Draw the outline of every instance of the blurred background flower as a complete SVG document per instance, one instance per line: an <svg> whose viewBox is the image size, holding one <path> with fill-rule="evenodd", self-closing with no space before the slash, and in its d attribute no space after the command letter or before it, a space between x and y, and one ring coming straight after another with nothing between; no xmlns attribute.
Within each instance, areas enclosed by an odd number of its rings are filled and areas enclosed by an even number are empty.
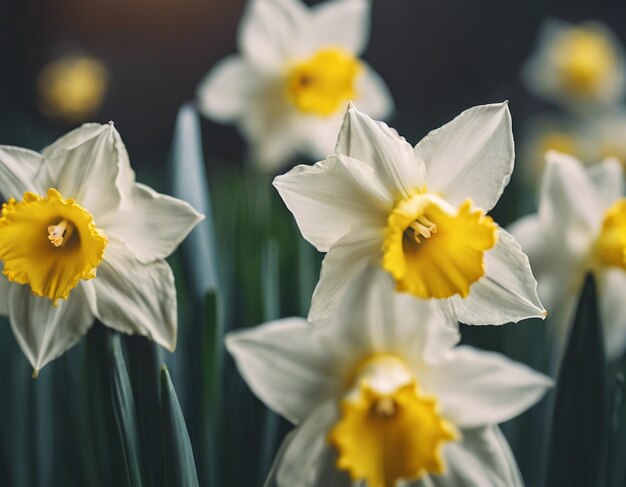
<svg viewBox="0 0 626 487"><path fill-rule="evenodd" d="M94 58L83 56L67 56L46 65L39 74L37 81L37 87L39 95L39 105L43 114L50 117L64 119L67 123L84 121L97 116L98 111L102 104L108 86L108 71L102 62Z"/></svg>
<svg viewBox="0 0 626 487"><path fill-rule="evenodd" d="M544 22L540 33L536 50L524 66L523 74L529 89L541 96L560 103L567 109L598 109L618 102L623 98L626 79L626 67L623 49L619 41L607 27L597 22L586 22L576 25L552 19Z"/></svg>
<svg viewBox="0 0 626 487"><path fill-rule="evenodd" d="M369 40L370 0L331 0L309 10L298 0L252 0L242 19L237 36L241 55L224 58L210 71L198 88L199 110L218 122L230 123L235 122L251 147L251 161L260 171L275 172L296 156L318 160L332 153L348 102L353 101L365 112L378 119L385 119L392 112L393 102L384 82L367 63L359 59Z"/></svg>

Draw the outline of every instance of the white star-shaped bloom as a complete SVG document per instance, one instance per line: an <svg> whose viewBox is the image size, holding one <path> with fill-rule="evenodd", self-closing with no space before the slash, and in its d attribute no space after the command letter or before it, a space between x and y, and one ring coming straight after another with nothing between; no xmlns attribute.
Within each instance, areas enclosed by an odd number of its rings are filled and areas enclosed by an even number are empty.
<svg viewBox="0 0 626 487"><path fill-rule="evenodd" d="M227 57L212 69L200 85L198 92L199 109L210 118L222 123L235 123L251 145L253 162L266 171L275 171L299 153L317 160L331 152L348 102L355 99L371 116L386 118L393 109L393 102L383 81L359 56L365 49L369 36L370 0L332 0L311 8L296 0L252 0L239 27L238 43L240 54Z"/></svg>
<svg viewBox="0 0 626 487"><path fill-rule="evenodd" d="M297 318L287 318L227 335L226 344L244 378L254 393L269 407L297 425L280 450L266 486L313 487L363 485L370 487L393 487L400 480L411 481L422 480L425 485L439 487L476 486L513 487L523 485L514 459L497 425L516 416L540 399L552 382L546 377L500 355L457 345L460 338L455 326L445 320L432 303L393 293L390 281L375 273L362 276L366 285L350 291L331 318L313 323Z"/></svg>
<svg viewBox="0 0 626 487"><path fill-rule="evenodd" d="M449 315L466 324L500 324L532 317L544 317L545 312L537 296L536 283L526 257L513 237L498 226L486 213L495 205L509 180L513 165L513 143L510 114L506 103L473 107L444 126L431 132L414 147L387 125L375 121L351 106L346 114L334 154L312 166L300 165L274 180L274 185L293 214L304 237L320 251L326 252L319 282L314 292L309 318L315 320L328 314L334 302L351 287L358 286L358 271L368 265L383 269L396 284L396 289L423 299L436 299Z"/></svg>
<svg viewBox="0 0 626 487"><path fill-rule="evenodd" d="M538 213L524 217L511 226L510 230L519 240L524 250L528 255L537 276L539 296L548 309L553 330L562 347L570 330L575 309L587 273L594 274L598 288L599 310L605 338L605 350L610 358L617 358L626 348L626 231L626 200L624 196L624 179L622 167L617 160L609 159L600 164L586 168L576 158L554 151L546 153L547 164L542 182Z"/></svg>
<svg viewBox="0 0 626 487"><path fill-rule="evenodd" d="M0 313L8 316L17 341L37 374L42 367L72 346L86 333L96 318L109 327L124 333L146 335L171 351L175 348L177 327L176 298L173 273L165 260L203 217L185 202L158 193L136 181L125 146L112 123L104 125L87 124L69 133L39 153L16 147L0 146L0 193L5 198L0 219L0 259L4 272L0 279Z"/></svg>

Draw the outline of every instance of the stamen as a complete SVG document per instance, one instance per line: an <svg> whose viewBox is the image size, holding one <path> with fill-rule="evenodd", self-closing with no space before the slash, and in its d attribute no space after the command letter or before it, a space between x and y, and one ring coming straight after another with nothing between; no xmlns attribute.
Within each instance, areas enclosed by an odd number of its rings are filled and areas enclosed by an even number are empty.
<svg viewBox="0 0 626 487"><path fill-rule="evenodd" d="M383 397L378 399L374 405L374 410L377 415L383 417L391 417L395 415L396 411L396 405L391 397Z"/></svg>
<svg viewBox="0 0 626 487"><path fill-rule="evenodd" d="M420 241L419 235L426 239L430 238L433 234L437 233L437 226L423 215L420 216L408 226L414 231L414 237L415 240L419 245Z"/></svg>
<svg viewBox="0 0 626 487"><path fill-rule="evenodd" d="M71 236L74 230L74 225L66 219L64 219L56 225L50 225L47 229L49 234L48 237L49 241L57 248L65 245Z"/></svg>

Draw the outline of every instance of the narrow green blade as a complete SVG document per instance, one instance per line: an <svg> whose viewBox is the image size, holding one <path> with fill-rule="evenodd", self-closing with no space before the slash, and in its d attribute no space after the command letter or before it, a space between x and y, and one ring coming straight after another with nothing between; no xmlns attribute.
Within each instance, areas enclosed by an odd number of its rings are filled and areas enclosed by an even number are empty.
<svg viewBox="0 0 626 487"><path fill-rule="evenodd" d="M616 374L614 390L612 394L610 440L609 443L607 479L608 479L607 485L611 487L623 487L626 483L626 462L622 461L623 456L626 452L626 434L623 422L626 415L626 401L624 400L625 384L624 374L620 372Z"/></svg>
<svg viewBox="0 0 626 487"><path fill-rule="evenodd" d="M162 366L161 373L161 407L163 430L167 487L195 487L199 486L192 447L185 422L167 367Z"/></svg>
<svg viewBox="0 0 626 487"><path fill-rule="evenodd" d="M547 486L562 486L571 485L598 486L605 485L606 449L608 420L606 398L605 360L601 324L599 318L595 282L590 274L586 279L579 302L567 348L562 363L557 386L553 419L550 459Z"/></svg>
<svg viewBox="0 0 626 487"><path fill-rule="evenodd" d="M142 485L140 463L138 429L135 412L135 406L130 382L119 339L119 335L115 335L111 352L111 391L114 414L120 437L123 455L127 472L128 483L129 487L138 487Z"/></svg>
<svg viewBox="0 0 626 487"><path fill-rule="evenodd" d="M126 336L125 340L128 362L129 373L133 389L136 407L140 443L142 475L145 484L151 487L161 487L165 486L161 418L159 406L160 399L160 384L157 345L141 336Z"/></svg>

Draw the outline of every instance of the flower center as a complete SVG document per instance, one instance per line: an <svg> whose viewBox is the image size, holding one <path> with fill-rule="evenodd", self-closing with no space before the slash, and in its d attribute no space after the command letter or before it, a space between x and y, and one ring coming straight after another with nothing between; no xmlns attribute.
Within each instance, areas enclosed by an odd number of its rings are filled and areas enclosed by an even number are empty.
<svg viewBox="0 0 626 487"><path fill-rule="evenodd" d="M45 198L30 192L24 193L23 201L17 202L13 197L3 204L0 220L0 259L4 265L3 273L10 281L22 284L28 284L35 295L48 298L56 305L59 299L66 299L71 291L81 279L90 279L95 277L96 269L102 260L107 241L106 237L96 227L92 216L72 199L64 199L56 189L49 189Z"/></svg>
<svg viewBox="0 0 626 487"><path fill-rule="evenodd" d="M564 88L571 93L582 96L595 95L607 78L615 69L616 62L614 50L608 41L602 36L588 29L574 28L560 39L555 50L555 62L561 74L561 78L564 84Z"/></svg>
<svg viewBox="0 0 626 487"><path fill-rule="evenodd" d="M64 245L68 242L70 237L74 230L74 225L66 219L62 219L57 225L52 225L48 226L48 238L52 244L56 247L60 247Z"/></svg>
<svg viewBox="0 0 626 487"><path fill-rule="evenodd" d="M626 271L626 199L620 199L609 208L605 213L600 233L596 241L595 248L595 255L596 261L603 265L620 267Z"/></svg>
<svg viewBox="0 0 626 487"><path fill-rule="evenodd" d="M287 77L286 93L288 100L302 112L322 116L329 116L341 109L344 103L355 97L355 81L361 70L361 65L359 61L348 53L339 49L331 48L318 51L314 56L307 60L296 64L292 67Z"/></svg>
<svg viewBox="0 0 626 487"><path fill-rule="evenodd" d="M341 404L341 417L329 433L328 440L338 451L337 467L348 472L353 481L366 481L369 487L394 487L399 479L414 481L429 473L440 474L446 469L441 453L443 443L457 439L457 434L453 426L440 416L436 400L423 394L419 389L415 379L401 360L394 356L383 355L374 357L361 368L354 387Z"/></svg>
<svg viewBox="0 0 626 487"><path fill-rule="evenodd" d="M470 286L484 275L484 253L495 245L497 238L497 227L491 218L478 209L473 209L471 201L467 200L456 209L434 194L420 193L399 202L394 208L388 219L382 250L383 254L382 265L395 279L398 291L407 292L421 298L447 298L458 294L465 297L469 294Z"/></svg>

